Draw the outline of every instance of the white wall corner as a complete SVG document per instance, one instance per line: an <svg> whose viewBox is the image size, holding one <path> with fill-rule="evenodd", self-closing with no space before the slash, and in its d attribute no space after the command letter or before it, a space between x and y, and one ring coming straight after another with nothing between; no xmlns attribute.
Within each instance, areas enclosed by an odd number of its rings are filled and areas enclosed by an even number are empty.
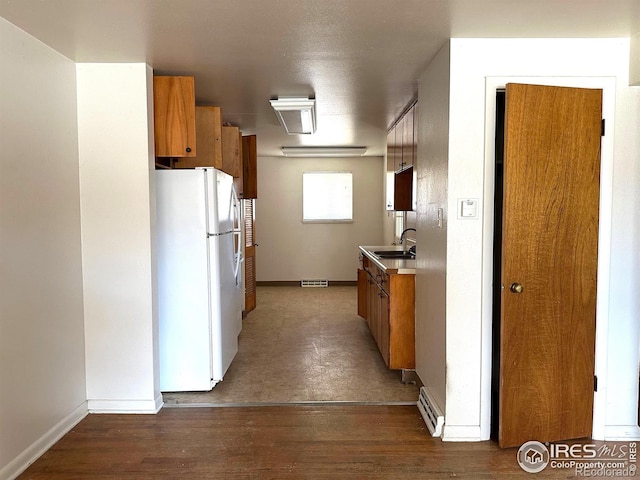
<svg viewBox="0 0 640 480"><path fill-rule="evenodd" d="M609 441L640 441L640 427L636 425L609 425L605 427L605 436L604 440Z"/></svg>
<svg viewBox="0 0 640 480"><path fill-rule="evenodd" d="M442 437L442 441L455 442L477 442L485 440L482 435L481 427L477 425L446 425L446 419Z"/></svg>
<svg viewBox="0 0 640 480"><path fill-rule="evenodd" d="M159 318L158 307L158 284L157 261L157 229L156 196L155 155L154 107L153 82L153 69L148 65L146 65L147 91L147 131L148 153L149 177L149 196L151 259L151 268L152 272L151 279L152 285L151 289L152 295L152 327L153 371L154 369L153 382L154 396L159 398L162 403L162 396L160 390Z"/></svg>
<svg viewBox="0 0 640 480"><path fill-rule="evenodd" d="M164 405L162 395L160 394L152 400L133 400L125 399L121 400L105 399L96 399L88 400L88 409L89 413L129 414L157 414Z"/></svg>
<svg viewBox="0 0 640 480"><path fill-rule="evenodd" d="M121 411L154 412L157 408L154 398L160 395L158 378L157 305L155 235L155 190L152 103L152 69L146 64L81 64L76 64L78 92L78 136L80 167L80 197L81 203L87 393L90 411Z"/></svg>
<svg viewBox="0 0 640 480"><path fill-rule="evenodd" d="M640 86L640 33L637 33L631 37L630 44L629 67L629 85L634 86Z"/></svg>
<svg viewBox="0 0 640 480"><path fill-rule="evenodd" d="M87 402L82 403L34 442L0 470L0 479L10 479L15 478L23 472L83 419L89 414Z"/></svg>

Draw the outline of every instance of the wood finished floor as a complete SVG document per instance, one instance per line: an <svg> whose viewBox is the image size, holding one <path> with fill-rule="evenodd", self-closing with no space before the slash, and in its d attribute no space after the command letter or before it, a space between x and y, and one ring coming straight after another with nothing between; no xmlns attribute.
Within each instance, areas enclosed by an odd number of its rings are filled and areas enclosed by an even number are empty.
<svg viewBox="0 0 640 480"><path fill-rule="evenodd" d="M240 340L240 352L233 366L237 371L208 394L165 394L165 400L180 402L187 408L164 408L156 415L89 415L23 473L18 480L82 480L255 479L366 480L450 479L575 478L572 471L547 469L533 476L521 470L516 461L516 449L501 450L494 442L450 443L431 437L415 406L325 405L298 405L247 407L189 407L188 402L244 403L249 400L282 401L300 399L397 400L418 397L414 386L400 384L398 376L385 368L363 321L355 315L355 288L315 289L260 287L259 308L249 316Z"/></svg>
<svg viewBox="0 0 640 480"><path fill-rule="evenodd" d="M400 383L400 372L387 369L364 320L357 316L357 287L339 286L326 288L270 287L260 286L257 290L257 306L244 321L239 340L239 350L224 379L211 392L163 393L165 404L194 404L283 403L329 401L370 402L416 402L419 394L416 385Z"/></svg>
<svg viewBox="0 0 640 480"><path fill-rule="evenodd" d="M430 436L416 408L411 406L306 406L197 408L163 409L158 415L89 415L21 475L20 480L184 479L200 479L329 479L333 480L378 479L402 480L415 479L449 479L574 478L573 472L548 469L535 475L522 471L516 461L516 449L500 450L494 442L466 443L446 443Z"/></svg>

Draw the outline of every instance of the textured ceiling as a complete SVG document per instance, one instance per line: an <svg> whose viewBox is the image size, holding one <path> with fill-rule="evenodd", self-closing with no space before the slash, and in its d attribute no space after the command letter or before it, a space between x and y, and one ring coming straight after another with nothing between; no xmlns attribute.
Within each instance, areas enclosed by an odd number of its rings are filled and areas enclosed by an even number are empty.
<svg viewBox="0 0 640 480"><path fill-rule="evenodd" d="M0 15L69 58L79 62L147 62L160 74L191 74L195 76L197 102L222 106L223 120L240 126L244 133L258 134L258 155L279 155L283 145L361 145L369 147L368 155L382 155L388 127L417 93L417 79L435 53L451 37L606 37L627 36L640 31L640 0L210 0L0 0ZM286 136L267 101L276 95L309 95L317 96L318 133L308 136Z"/></svg>

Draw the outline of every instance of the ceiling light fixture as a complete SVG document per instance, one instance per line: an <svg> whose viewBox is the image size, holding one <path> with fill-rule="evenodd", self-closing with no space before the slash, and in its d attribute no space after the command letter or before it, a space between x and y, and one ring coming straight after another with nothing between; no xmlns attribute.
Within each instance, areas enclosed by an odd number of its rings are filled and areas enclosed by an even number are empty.
<svg viewBox="0 0 640 480"><path fill-rule="evenodd" d="M312 134L316 132L315 100L307 97L279 97L274 100L269 100L281 124L289 135L298 134Z"/></svg>
<svg viewBox="0 0 640 480"><path fill-rule="evenodd" d="M367 149L366 147L320 147L316 146L300 147L289 147L283 146L281 149L284 156L289 157L351 157L362 156L366 153Z"/></svg>

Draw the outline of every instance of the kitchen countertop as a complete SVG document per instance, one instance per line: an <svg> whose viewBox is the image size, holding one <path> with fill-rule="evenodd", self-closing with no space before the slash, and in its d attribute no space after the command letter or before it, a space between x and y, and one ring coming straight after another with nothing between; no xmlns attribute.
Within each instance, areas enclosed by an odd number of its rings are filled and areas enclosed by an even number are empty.
<svg viewBox="0 0 640 480"><path fill-rule="evenodd" d="M401 251L407 249L406 246L398 245L388 245L384 246L359 246L359 251L377 266L389 274L416 274L416 259L403 259L381 258L374 254L373 251L390 250L394 250Z"/></svg>

